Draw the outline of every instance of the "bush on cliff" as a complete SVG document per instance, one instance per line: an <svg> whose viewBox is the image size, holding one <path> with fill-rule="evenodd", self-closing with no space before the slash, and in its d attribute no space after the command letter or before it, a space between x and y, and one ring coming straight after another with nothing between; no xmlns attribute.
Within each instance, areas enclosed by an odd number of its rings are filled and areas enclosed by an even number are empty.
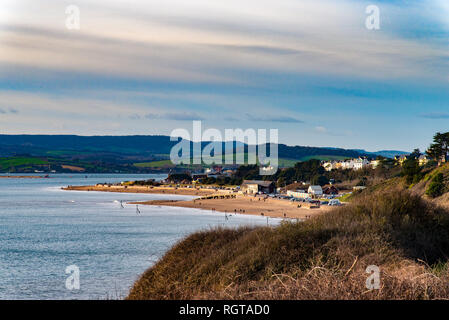
<svg viewBox="0 0 449 320"><path fill-rule="evenodd" d="M449 275L447 260L449 252L449 213L406 191L361 195L351 204L300 223L284 223L276 228L260 227L256 228L220 229L195 233L176 245L154 266L145 272L131 289L128 299L375 299L430 299L449 298ZM381 289L368 291L366 285L367 274L365 269L370 265L377 265L381 271Z"/></svg>
<svg viewBox="0 0 449 320"><path fill-rule="evenodd" d="M433 198L439 197L439 196L443 195L443 194L445 190L444 177L442 173L437 173L434 177L429 185L429 186L426 192L427 195Z"/></svg>

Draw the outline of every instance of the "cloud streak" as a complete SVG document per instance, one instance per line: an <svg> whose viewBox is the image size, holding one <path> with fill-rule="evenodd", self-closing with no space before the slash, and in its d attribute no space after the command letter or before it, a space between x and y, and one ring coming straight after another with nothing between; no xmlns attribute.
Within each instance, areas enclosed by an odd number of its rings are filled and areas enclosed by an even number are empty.
<svg viewBox="0 0 449 320"><path fill-rule="evenodd" d="M168 120L183 121L187 121L204 120L205 118L193 112L180 112L178 113L163 113L159 114L155 113L149 113L145 115L146 120L147 119L153 120L162 119Z"/></svg>
<svg viewBox="0 0 449 320"><path fill-rule="evenodd" d="M445 0L397 1L380 1L381 29L373 32L365 28L367 2L355 0L286 0L281 2L270 0L229 0L224 2L207 0L127 0L77 0L81 15L81 31L65 30L64 21L66 17L64 4L51 0L17 0L2 2L0 33L0 98L2 102L0 124L5 132L55 132L93 134L168 133L172 127L182 125L176 121L202 120L216 126L246 125L263 127L275 123L283 139L292 144L336 145L349 147L388 148L378 142L392 143L392 135L398 143L391 148L412 149L425 144L441 122L421 119L447 119L446 113L435 108L435 104L449 99L445 89L449 81L448 24L449 6ZM9 106L20 111L20 119L8 110ZM413 132L410 128L420 126L420 133ZM345 132L345 138L337 137L339 132ZM435 112L420 114L424 109ZM397 121L406 118L404 125Z"/></svg>
<svg viewBox="0 0 449 320"><path fill-rule="evenodd" d="M20 112L16 109L14 108L0 108L0 114L17 114Z"/></svg>
<svg viewBox="0 0 449 320"><path fill-rule="evenodd" d="M247 113L245 114L246 120L260 122L269 122L290 123L303 123L305 122L301 120L296 118L287 116L271 115L266 115L262 116L254 114Z"/></svg>
<svg viewBox="0 0 449 320"><path fill-rule="evenodd" d="M428 119L449 119L449 113L445 112L433 112L429 113L424 113L419 115L420 117Z"/></svg>

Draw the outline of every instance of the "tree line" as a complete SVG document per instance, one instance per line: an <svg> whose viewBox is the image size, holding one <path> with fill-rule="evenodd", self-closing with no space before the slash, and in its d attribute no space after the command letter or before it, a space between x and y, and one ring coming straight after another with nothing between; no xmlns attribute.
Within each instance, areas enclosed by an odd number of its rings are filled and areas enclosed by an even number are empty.
<svg viewBox="0 0 449 320"><path fill-rule="evenodd" d="M443 133L438 132L434 135L433 139L433 143L430 146L426 152L428 156L435 160L439 162L439 163L444 162L447 160L449 152L449 132Z"/></svg>

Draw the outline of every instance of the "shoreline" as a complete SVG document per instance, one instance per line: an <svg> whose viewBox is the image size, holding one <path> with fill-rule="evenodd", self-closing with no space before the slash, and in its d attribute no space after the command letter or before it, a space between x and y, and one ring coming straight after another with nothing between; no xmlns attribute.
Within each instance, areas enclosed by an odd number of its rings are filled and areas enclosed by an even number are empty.
<svg viewBox="0 0 449 320"><path fill-rule="evenodd" d="M0 179L42 179L47 178L44 176L25 176L21 175L7 176L0 175Z"/></svg>
<svg viewBox="0 0 449 320"><path fill-rule="evenodd" d="M113 186L97 185L95 186L69 186L61 189L71 191L91 191L129 193L156 194L162 195L167 194L198 196L198 198L191 200L157 200L129 202L129 204L157 206L177 207L190 208L232 214L238 214L253 215L277 218L306 219L319 214L332 210L334 207L324 206L317 208L308 208L308 203L301 203L280 199L267 198L263 196L254 196L235 194L228 190L205 189L162 187L132 186ZM209 196L216 196L216 199L210 199ZM202 197L209 198L204 200Z"/></svg>
<svg viewBox="0 0 449 320"><path fill-rule="evenodd" d="M160 194L162 195L167 194L179 195L198 196L198 197L205 196L209 196L217 193L216 189L205 189L185 188L163 187L136 186L122 186L93 185L89 186L70 186L60 188L66 191L89 191L108 192L125 193L129 193Z"/></svg>
<svg viewBox="0 0 449 320"><path fill-rule="evenodd" d="M235 198L227 199L196 199L187 201L179 200L154 200L138 202L129 202L129 204L134 204L158 206L177 207L197 209L223 213L261 216L273 218L304 219L332 210L334 207L325 206L311 209L302 204L285 200L268 198L264 200L264 197L256 197L243 195L239 195Z"/></svg>

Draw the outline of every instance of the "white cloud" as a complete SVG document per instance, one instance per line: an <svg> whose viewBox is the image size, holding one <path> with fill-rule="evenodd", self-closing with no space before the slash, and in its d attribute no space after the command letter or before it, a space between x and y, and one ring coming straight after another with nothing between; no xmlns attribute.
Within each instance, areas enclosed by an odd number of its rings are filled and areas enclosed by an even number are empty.
<svg viewBox="0 0 449 320"><path fill-rule="evenodd" d="M314 128L316 129L315 130L316 132L324 134L324 133L328 133L328 132L327 128L326 128L322 126L318 126Z"/></svg>
<svg viewBox="0 0 449 320"><path fill-rule="evenodd" d="M188 2L176 0L158 1L97 1L93 4L89 1L77 1L81 11L82 31L69 31L64 28L65 8L61 3L45 0L22 1L18 1L13 16L0 33L3 40L1 45L0 62L60 70L102 73L109 76L120 76L173 81L231 83L237 84L243 81L238 73L247 70L258 71L327 74L372 78L429 77L440 78L440 74L429 72L427 61L447 57L445 48L395 36L387 27L375 32L364 29L365 5L356 1L305 0L299 1L288 0L280 2L264 0L228 1L193 0ZM394 5L381 4L381 13L391 19L400 14ZM440 67L448 69L447 62ZM228 74L233 70L238 74Z"/></svg>

